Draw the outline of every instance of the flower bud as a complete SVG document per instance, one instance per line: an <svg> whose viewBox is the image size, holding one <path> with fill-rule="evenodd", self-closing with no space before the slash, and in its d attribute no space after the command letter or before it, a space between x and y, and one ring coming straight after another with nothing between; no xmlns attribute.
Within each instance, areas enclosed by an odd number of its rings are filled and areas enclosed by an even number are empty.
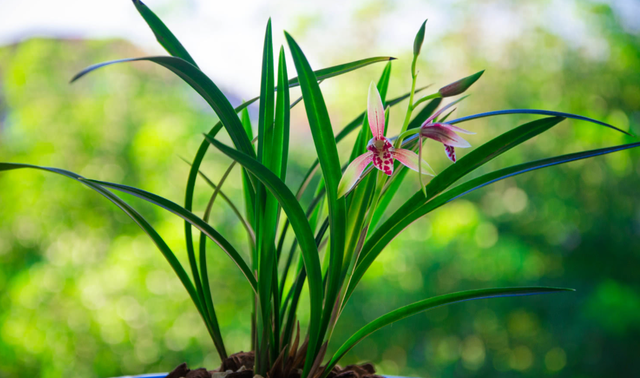
<svg viewBox="0 0 640 378"><path fill-rule="evenodd" d="M421 50L422 45L424 40L426 20L425 20L421 26L414 40L413 51L413 53L414 57L419 55Z"/></svg>
<svg viewBox="0 0 640 378"><path fill-rule="evenodd" d="M464 92L473 84L477 81L484 72L484 69L474 74L459 80L455 82L445 86L439 89L439 94L443 97L449 97L454 96L460 94Z"/></svg>

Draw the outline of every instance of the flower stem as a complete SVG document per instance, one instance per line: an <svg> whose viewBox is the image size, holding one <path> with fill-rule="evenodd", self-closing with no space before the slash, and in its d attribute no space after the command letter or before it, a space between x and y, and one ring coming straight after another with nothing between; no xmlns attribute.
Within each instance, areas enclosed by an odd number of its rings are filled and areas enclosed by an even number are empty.
<svg viewBox="0 0 640 378"><path fill-rule="evenodd" d="M422 172L422 147L423 142L422 140L422 136L421 134L418 138L418 146L419 150L418 157L418 163L419 171L418 171L420 186L422 191L425 198L429 198L427 196L426 187L423 181Z"/></svg>
<svg viewBox="0 0 640 378"><path fill-rule="evenodd" d="M413 109L414 109L420 104L425 101L433 99L443 97L440 95L441 94L437 92L430 95L423 97L416 101L413 105Z"/></svg>
<svg viewBox="0 0 640 378"><path fill-rule="evenodd" d="M402 147L402 142L403 144L404 139L412 135L414 135L420 132L420 128L416 128L408 130L407 130L398 136L394 143L394 148L398 148Z"/></svg>
<svg viewBox="0 0 640 378"><path fill-rule="evenodd" d="M403 134L407 129L408 125L410 121L411 115L414 107L413 102L415 91L417 76L416 68L416 64L418 56L414 55L411 66L412 84L410 93L409 102L406 113L405 118L401 131Z"/></svg>
<svg viewBox="0 0 640 378"><path fill-rule="evenodd" d="M338 301L336 302L334 312L328 333L327 341L329 341L348 298L347 297L347 290L358 263L365 239L368 232L376 209L381 197L382 191L389 177L381 171L377 171L376 185L372 197L371 205L368 210L360 232L360 236L353 255L349 265L347 279L342 289L342 293L338 297Z"/></svg>

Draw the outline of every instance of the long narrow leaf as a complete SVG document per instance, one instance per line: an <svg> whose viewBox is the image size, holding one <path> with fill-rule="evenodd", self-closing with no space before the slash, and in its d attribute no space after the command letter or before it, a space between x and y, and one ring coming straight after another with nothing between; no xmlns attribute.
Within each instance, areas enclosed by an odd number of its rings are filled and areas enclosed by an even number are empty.
<svg viewBox="0 0 640 378"><path fill-rule="evenodd" d="M285 212L294 231L302 252L303 260L308 277L310 298L309 345L315 345L319 336L323 294L322 283L322 278L318 251L312 231L304 212L296 198L286 185L279 178L263 165L251 157L225 145L212 138L205 136L209 142L226 155L239 163L254 175L276 198Z"/></svg>
<svg viewBox="0 0 640 378"><path fill-rule="evenodd" d="M366 66L371 64L390 61L397 59L392 57L386 56L382 56L380 57L375 57L363 59L330 67L314 71L315 76L318 80L322 80L346 73ZM299 85L299 78L297 77L289 80L289 85L294 86Z"/></svg>
<svg viewBox="0 0 640 378"><path fill-rule="evenodd" d="M165 49L170 55L181 58L197 67L197 65L191 56L179 41L163 22L140 0L133 0L133 3L140 14L153 32L157 40Z"/></svg>
<svg viewBox="0 0 640 378"><path fill-rule="evenodd" d="M224 351L224 347L220 333L219 327L217 323L212 324L210 320L206 315L204 306L196 291L188 275L172 251L153 227L136 211L124 201L114 194L107 190L85 179L81 176L75 173L62 169L15 163L0 163L0 171L6 171L20 169L36 169L61 175L79 182L100 194L109 200L121 209L126 214L147 234L169 263L183 285L201 315L219 353L222 355L221 350Z"/></svg>
<svg viewBox="0 0 640 378"><path fill-rule="evenodd" d="M375 63L390 61L396 59L392 57L375 57L373 58L368 58L342 64L321 69L314 72L319 81L338 76ZM74 76L71 80L72 83L85 75L97 69L114 64L147 60L150 61L154 61L153 58L162 58L160 57L143 57L139 58L127 58L104 62L87 67ZM247 101L236 108L237 112L238 112L260 99L259 95ZM298 79L297 77L289 80L289 87L295 87L299 85ZM175 55L170 52L173 56L185 59L181 56ZM195 63L190 63L195 66ZM190 60L184 59L188 62Z"/></svg>
<svg viewBox="0 0 640 378"><path fill-rule="evenodd" d="M224 95L211 79L195 66L180 58L168 56L155 56L120 60L115 62L150 61L159 64L175 73L201 95L217 114L222 124L229 134L236 148L252 156L253 152L250 141L245 132L235 110ZM73 78L72 82L86 74L98 68L114 63L114 62L107 62L92 66L82 71Z"/></svg>
<svg viewBox="0 0 640 378"><path fill-rule="evenodd" d="M255 236L251 225L248 220L244 218L242 214L238 208L233 202L225 193L222 189L219 189L219 194L223 199L229 206L232 211L246 230L252 244L255 244ZM214 191L218 188L216 184L203 172L199 171L200 175L205 181ZM189 161L183 160L188 164L190 165Z"/></svg>
<svg viewBox="0 0 640 378"><path fill-rule="evenodd" d="M563 288L541 287L516 287L514 288L499 288L472 290L438 296L413 303L390 312L380 317L369 323L359 330L344 343L334 355L326 366L322 378L326 377L331 370L344 355L352 348L369 335L382 328L393 323L413 315L442 306L466 301L491 298L535 295L571 291L575 289Z"/></svg>
<svg viewBox="0 0 640 378"><path fill-rule="evenodd" d="M303 52L295 41L289 34L285 33L286 38L297 70L307 116L322 170L323 178L325 183L330 222L330 232L331 236L329 275L321 326L318 340L314 340L315 344L310 341L302 377L305 378L310 371L315 355L323 341L324 334L329 323L336 298L341 286L340 282L345 241L346 201L344 197L338 199L337 192L338 184L341 178L341 168L336 143L327 109L315 75Z"/></svg>
<svg viewBox="0 0 640 378"><path fill-rule="evenodd" d="M231 258L245 276L253 290L257 292L257 283L248 266L236 249L220 234L212 227L197 216L179 205L165 198L138 188L120 184L96 180L87 180L96 184L130 194L160 207L174 214L187 221L210 238Z"/></svg>
<svg viewBox="0 0 640 378"><path fill-rule="evenodd" d="M290 128L290 98L289 87L285 84L288 80L286 61L284 48L282 45L279 53L278 72L277 95L275 114L275 131L274 144L279 149L274 157L280 161L280 165L278 175L285 182L288 161Z"/></svg>
<svg viewBox="0 0 640 378"><path fill-rule="evenodd" d="M513 176L543 168L607 154L637 147L640 147L640 142L599 149L580 152L558 156L512 166L489 173L468 181L455 187L423 205L419 207L406 218L398 227L405 227L422 216L451 201L490 184Z"/></svg>
<svg viewBox="0 0 640 378"><path fill-rule="evenodd" d="M426 187L428 197L432 198L462 177L503 153L553 127L564 119L560 117L552 117L530 122L504 133L472 151L432 179ZM397 230L394 226L402 222L403 218L407 217L419 206L427 201L422 191L418 191L415 195L408 200L385 222L379 227L367 241L363 248L359 262L347 290L347 298L351 295L356 286L368 268L391 240L397 236Z"/></svg>
<svg viewBox="0 0 640 378"><path fill-rule="evenodd" d="M276 343L271 322L271 301L274 279L273 275L277 270L274 241L277 225L277 213L278 203L273 196L269 194L263 184L256 182L256 220L258 283L258 306L260 313L256 323L257 337L255 367L255 373L264 376L270 366L268 359L270 355L274 360L279 353ZM257 158L264 166L273 171L275 166L277 175L281 165L273 153L281 153L278 146L274 146L274 138L277 131L272 127L274 123L275 101L274 63L271 24L270 18L266 27L263 51L260 92ZM272 349L270 354L267 350L269 343ZM270 343L270 338L275 339Z"/></svg>
<svg viewBox="0 0 640 378"><path fill-rule="evenodd" d="M531 109L510 109L506 110L503 110L481 113L455 119L447 122L449 124L454 124L491 116L513 114L528 114L552 116L561 117L585 121L601 125L623 133L631 136L631 134L612 125L590 118L574 114L554 111Z"/></svg>

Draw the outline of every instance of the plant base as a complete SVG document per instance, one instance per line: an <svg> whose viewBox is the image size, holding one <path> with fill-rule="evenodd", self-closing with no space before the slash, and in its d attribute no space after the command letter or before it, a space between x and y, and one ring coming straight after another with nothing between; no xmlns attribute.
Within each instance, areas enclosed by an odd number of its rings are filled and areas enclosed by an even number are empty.
<svg viewBox="0 0 640 378"><path fill-rule="evenodd" d="M254 378L254 373L253 369L255 357L253 352L240 352L230 356L222 362L221 366L217 369L209 371L205 368L189 369L186 363L182 363L166 376L166 378ZM375 369L373 365L368 363L357 365L350 365L344 368L336 366L328 376L327 378L384 378L375 374ZM273 368L265 378L300 378L301 374L301 369L297 367L292 369Z"/></svg>

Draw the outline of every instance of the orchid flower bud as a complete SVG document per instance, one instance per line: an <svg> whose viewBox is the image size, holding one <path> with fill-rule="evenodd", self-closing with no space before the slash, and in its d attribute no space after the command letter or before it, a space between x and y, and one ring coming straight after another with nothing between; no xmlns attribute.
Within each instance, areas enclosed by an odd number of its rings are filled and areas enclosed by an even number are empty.
<svg viewBox="0 0 640 378"><path fill-rule="evenodd" d="M449 97L454 96L460 94L464 92L473 84L477 81L484 72L484 69L474 74L459 80L455 82L445 86L439 89L439 94L443 97Z"/></svg>
<svg viewBox="0 0 640 378"><path fill-rule="evenodd" d="M414 40L413 50L413 54L416 58L420 53L422 45L424 40L425 32L425 28L427 20L425 20L421 26Z"/></svg>

